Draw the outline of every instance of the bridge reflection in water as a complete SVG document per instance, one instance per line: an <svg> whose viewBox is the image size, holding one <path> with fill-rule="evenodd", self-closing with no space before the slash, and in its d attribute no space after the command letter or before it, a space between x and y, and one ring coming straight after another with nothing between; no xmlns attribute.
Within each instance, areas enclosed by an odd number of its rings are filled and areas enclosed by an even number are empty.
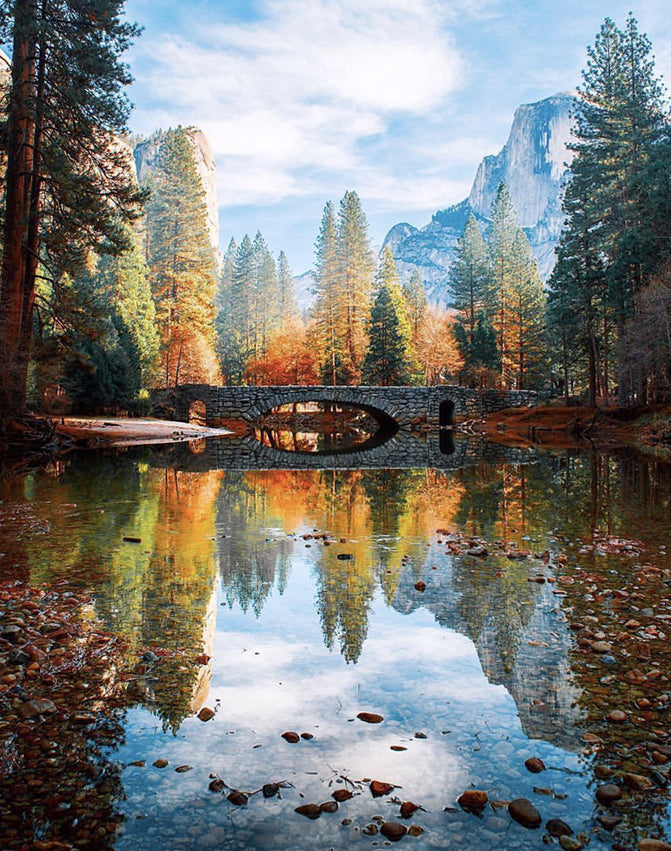
<svg viewBox="0 0 671 851"><path fill-rule="evenodd" d="M480 464L505 463L528 463L536 457L529 450L502 446L476 438L454 435L451 431L443 430L416 434L402 429L381 443L372 441L335 452L298 452L269 447L250 435L202 441L192 444L180 444L170 448L170 463L181 468L195 471L216 470L263 470L282 469L286 470L363 469L429 469L452 470Z"/></svg>

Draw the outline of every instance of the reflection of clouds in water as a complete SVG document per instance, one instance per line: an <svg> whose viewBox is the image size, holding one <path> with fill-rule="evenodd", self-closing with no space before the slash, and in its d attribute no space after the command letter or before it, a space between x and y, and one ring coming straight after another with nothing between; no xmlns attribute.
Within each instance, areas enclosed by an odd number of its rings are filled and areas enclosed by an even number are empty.
<svg viewBox="0 0 671 851"><path fill-rule="evenodd" d="M517 729L514 706L503 687L490 685L485 679L473 644L465 637L434 626L409 623L422 618L407 618L383 607L358 665L345 665L339 654L329 653L321 644L307 647L303 640L229 630L219 634L219 651L215 648L214 679L209 700L219 700L223 709L201 744L212 749L212 733L220 736L227 772L250 773L256 783L268 782L268 764L282 776L293 778L297 771L301 783L314 787L313 794L329 795L330 789L320 790L321 780L308 778L303 772L316 771L319 778L330 777L330 766L347 772L352 778L374 777L403 785L403 795L415 795L437 806L447 795L450 801L468 784L468 755L460 752L454 739L440 733L444 726L464 725L464 714L474 726L486 715L499 725L503 716ZM315 741L291 746L281 741L280 734L288 729L315 734ZM351 720L363 709L382 713L386 720L378 726ZM435 793L427 789L426 776L435 777ZM408 750L400 753L389 750L392 744L405 746ZM427 740L414 739L417 731L427 732ZM263 748L253 750L253 744L263 744Z"/></svg>
<svg viewBox="0 0 671 851"><path fill-rule="evenodd" d="M301 642L253 636L243 633L225 633L226 648L220 658L213 659L215 675L211 696L218 698L238 716L244 716L252 726L264 725L271 704L274 718L281 712L289 722L293 716L311 720L311 709L318 709L317 720L321 719L327 704L331 712L341 703L344 711L360 711L358 694L363 692L393 706L398 703L398 697L417 686L425 699L494 704L510 701L504 688L490 685L484 677L473 644L465 637L439 629L426 627L409 632L398 631L388 638L370 637L357 666L344 666L336 654L327 654L320 648L316 653ZM217 686L221 679L231 684ZM417 695L413 694L408 697L414 702Z"/></svg>

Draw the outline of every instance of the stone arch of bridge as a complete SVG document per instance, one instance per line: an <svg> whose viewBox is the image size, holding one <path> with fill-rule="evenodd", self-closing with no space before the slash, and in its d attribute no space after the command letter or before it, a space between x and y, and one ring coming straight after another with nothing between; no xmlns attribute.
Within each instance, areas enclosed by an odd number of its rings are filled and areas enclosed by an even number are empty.
<svg viewBox="0 0 671 851"><path fill-rule="evenodd" d="M289 404L301 404L315 402L339 405L343 405L364 411L372 416L378 423L381 431L388 435L395 433L399 427L398 418L400 413L390 404L385 401L374 405L367 402L363 402L354 394L335 393L327 388L322 392L307 389L303 392L292 390L285 393L277 392L270 394L257 404L257 409L253 412L256 416L260 417L274 409Z"/></svg>

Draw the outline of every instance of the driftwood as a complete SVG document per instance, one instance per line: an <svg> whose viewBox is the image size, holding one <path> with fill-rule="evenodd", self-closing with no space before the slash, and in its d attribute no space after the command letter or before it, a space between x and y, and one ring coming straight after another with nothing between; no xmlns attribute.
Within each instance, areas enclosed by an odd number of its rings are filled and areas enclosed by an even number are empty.
<svg viewBox="0 0 671 851"><path fill-rule="evenodd" d="M49 419L27 414L22 416L4 417L0 416L0 473L14 475L40 466L72 447L74 441L70 436L57 433L55 422Z"/></svg>

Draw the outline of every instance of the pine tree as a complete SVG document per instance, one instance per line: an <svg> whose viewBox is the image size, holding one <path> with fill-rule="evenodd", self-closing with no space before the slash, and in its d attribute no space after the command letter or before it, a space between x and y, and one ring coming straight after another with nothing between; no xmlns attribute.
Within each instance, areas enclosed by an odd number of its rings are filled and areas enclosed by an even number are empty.
<svg viewBox="0 0 671 851"><path fill-rule="evenodd" d="M403 286L403 293L409 320L410 320L413 343L415 345L419 335L420 329L428 307L428 300L423 281L417 269L413 269L410 278Z"/></svg>
<svg viewBox="0 0 671 851"><path fill-rule="evenodd" d="M337 289L338 311L341 325L344 329L342 372L345 383L356 383L360 379L362 366L367 344L367 325L370 313L370 297L372 289L374 270L374 261L369 241L367 221L356 192L347 191L339 205L336 251L338 266Z"/></svg>
<svg viewBox="0 0 671 851"><path fill-rule="evenodd" d="M492 271L490 256L475 217L471 214L457 248L455 260L450 269L449 283L451 294L451 305L460 312L455 330L464 364L464 377L467 382L474 383L478 381L483 364L475 358L476 338L479 317L486 306L493 290Z"/></svg>
<svg viewBox="0 0 671 851"><path fill-rule="evenodd" d="M497 333L501 364L502 380L505 385L510 376L511 366L510 341L510 316L513 286L518 272L515 254L515 242L517 234L516 213L506 183L501 183L497 192L492 211L492 228L489 244L491 255L492 274L489 297L492 310L492 321Z"/></svg>
<svg viewBox="0 0 671 851"><path fill-rule="evenodd" d="M546 298L536 264L531 255L531 249L527 238L523 231L519 228L514 247L519 272L512 291L511 314L511 340L509 349L512 365L510 380L515 389L527 389L540 387L547 375Z"/></svg>
<svg viewBox="0 0 671 851"><path fill-rule="evenodd" d="M224 255L215 299L216 319L215 317L216 349L222 373L227 383L230 383L233 349L232 294L233 273L237 244L232 236Z"/></svg>
<svg viewBox="0 0 671 851"><path fill-rule="evenodd" d="M253 309L254 301L252 296L256 280L254 251L252 242L246 233L235 252L232 266L230 294L230 335L227 342L229 354L227 377L234 384L242 383L246 365L253 358L254 346Z"/></svg>
<svg viewBox="0 0 671 851"><path fill-rule="evenodd" d="M110 314L117 317L136 355L141 387L147 387L151 381L155 370L159 353L159 337L156 325L156 313L148 278L149 272L134 235L132 246L127 252L117 256L103 256L98 263L97 287L106 294Z"/></svg>
<svg viewBox="0 0 671 851"><path fill-rule="evenodd" d="M89 410L110 406L138 409L140 389L150 384L157 363L159 342L156 326L154 305L147 277L147 268L135 240L131 249L120 256L90 257L88 266L74 278L65 275L59 282L58 311L54 312L54 299L48 284L42 283L40 305L33 349L33 367L31 371L31 394L39 403L48 387L55 385L64 386L69 400L78 408ZM136 240L132 232L128 238Z"/></svg>
<svg viewBox="0 0 671 851"><path fill-rule="evenodd" d="M204 192L190 143L182 127L166 132L159 151L158 166L150 182L151 197L147 207L148 262L161 342L163 380L166 386L197 381L214 381L219 377L214 346L214 299L217 287L216 261L208 233Z"/></svg>
<svg viewBox="0 0 671 851"><path fill-rule="evenodd" d="M381 259L376 280L378 291L371 310L368 328L368 347L363 364L362 379L367 384L388 386L416 383L420 370L413 351L411 329L397 271L390 247L386 246Z"/></svg>
<svg viewBox="0 0 671 851"><path fill-rule="evenodd" d="M567 188L563 204L566 222L557 251L557 262L549 283L549 315L551 324L558 337L564 395L568 398L571 381L570 364L577 349L585 364L588 389L588 404L592 407L596 406L601 361L605 363L606 382L605 393L607 386L607 361L603 356L604 343L608 340L609 309L606 294L607 288L599 224L601 211L598 196L594 191L593 176L597 163L595 152L586 150L574 160L571 167L572 178Z"/></svg>
<svg viewBox="0 0 671 851"><path fill-rule="evenodd" d="M124 132L130 105L122 92L132 79L120 57L140 30L122 20L122 0L92 0L85 4L62 0L4 0L0 7L3 40L13 39L12 81L6 120L7 158L5 181L2 277L0 284L0 356L5 374L0 385L0 408L6 415L24 408L38 264L43 261L45 273L57 281L65 271L73 273L81 269L90 248L114 253L128 247L126 223L138 215L139 194L131 172L129 151L115 140Z"/></svg>
<svg viewBox="0 0 671 851"><path fill-rule="evenodd" d="M278 290L278 311L283 325L296 319L299 315L298 304L296 298L295 286L292 271L290 267L284 251L281 251L278 257L277 264Z"/></svg>
<svg viewBox="0 0 671 851"><path fill-rule="evenodd" d="M341 372L343 339L341 335L338 290L337 228L333 203L329 201L325 206L316 243L315 286L316 299L313 311L315 322L315 337L320 359L320 367L322 379L327 384L335 385L339 383Z"/></svg>
<svg viewBox="0 0 671 851"><path fill-rule="evenodd" d="M505 387L521 388L530 373L538 373L543 359L543 342L545 307L542 286L526 235L517 224L515 211L507 186L501 183L492 209L492 227L489 243L491 266L490 288L488 301L491 320L497 334L502 382Z"/></svg>
<svg viewBox="0 0 671 851"><path fill-rule="evenodd" d="M588 305L590 326L586 329L589 385L590 400L595 403L598 372L603 396L609 393L609 364L617 341L612 339L612 326L621 337L626 320L635 315L638 295L668 253L668 238L657 239L655 223L660 220L653 197L668 210L668 189L659 194L660 177L670 169L650 168L662 149L666 128L662 86L655 76L649 39L638 32L637 20L630 15L623 31L607 18L588 53L576 118L576 155L571 166L571 183L567 191L568 222L561 250L567 258L554 282L556 304L561 290L588 287L590 292L570 296L567 292L565 300ZM644 401L647 392L645 379L636 387L631 386L625 374L618 374L620 401ZM596 295L594 257L604 273ZM596 329L594 312L601 308L600 329ZM587 245L580 245L580 234L587 238ZM598 346L600 336L600 365Z"/></svg>

